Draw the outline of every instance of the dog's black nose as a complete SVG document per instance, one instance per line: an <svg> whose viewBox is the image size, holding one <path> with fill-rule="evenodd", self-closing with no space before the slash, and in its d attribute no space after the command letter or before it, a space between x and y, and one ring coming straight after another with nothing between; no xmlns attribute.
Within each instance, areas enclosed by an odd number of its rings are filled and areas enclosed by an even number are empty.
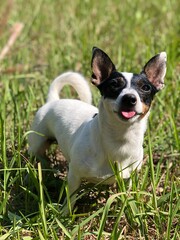
<svg viewBox="0 0 180 240"><path fill-rule="evenodd" d="M129 107L133 107L137 102L136 96L133 94L127 94L123 96L122 99L122 104L125 106Z"/></svg>

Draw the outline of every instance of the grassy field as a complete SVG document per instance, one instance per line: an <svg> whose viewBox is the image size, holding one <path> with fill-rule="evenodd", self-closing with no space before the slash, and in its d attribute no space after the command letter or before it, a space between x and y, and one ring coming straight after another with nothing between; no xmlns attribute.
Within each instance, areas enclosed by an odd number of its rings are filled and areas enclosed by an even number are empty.
<svg viewBox="0 0 180 240"><path fill-rule="evenodd" d="M37 0L25 1L21 0L7 1L3 0L0 6L0 52L7 43L10 35L12 26L18 22L24 23L24 27L21 33L6 55L0 61L0 240L9 239L21 239L25 240L36 239L135 239L180 239L180 141L179 137L180 129L180 113L179 109L180 91L180 2L176 0L157 1L117 0L108 1L104 0L68 0ZM94 45L101 48L111 56L119 71L140 72L142 67L153 55L162 51L166 51L168 56L167 73L165 80L165 88L156 96L152 109L144 144L144 163L140 173L132 173L132 190L128 191L128 187L115 170L117 181L116 186L107 188L83 184L79 193L82 197L77 202L75 212L68 216L62 216L62 203L65 197L67 187L64 169L61 175L58 170L59 165L64 165L59 152L54 145L49 154L52 164L49 170L44 171L40 164L36 165L36 158L31 159L27 151L27 136L34 115L37 110L45 101L49 85L54 78L61 73L68 70L73 70L81 72L90 80L91 72L90 64L91 58L91 50ZM66 86L63 93L63 97L76 97L75 92ZM92 86L94 105L98 103L99 95L96 89Z"/></svg>

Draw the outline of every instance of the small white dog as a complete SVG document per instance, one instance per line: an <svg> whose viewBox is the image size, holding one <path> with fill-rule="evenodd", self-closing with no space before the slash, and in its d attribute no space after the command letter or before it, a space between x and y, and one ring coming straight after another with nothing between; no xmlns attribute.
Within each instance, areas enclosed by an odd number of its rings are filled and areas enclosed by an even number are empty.
<svg viewBox="0 0 180 240"><path fill-rule="evenodd" d="M163 88L166 69L166 53L162 52L148 61L140 74L136 74L124 72L118 72L113 63L106 53L99 49L94 47L92 57L92 82L99 90L102 96L100 100L98 109L91 105L91 94L90 89L86 81L80 74L72 72L68 72L61 75L54 80L50 87L46 104L40 108L35 117L32 127L33 132L29 134L29 152L35 155L43 156L45 152L52 140L56 140L69 163L68 182L70 194L72 194L80 185L82 178L90 182L97 182L108 179L104 182L108 184L112 184L115 178L108 178L114 174L110 164L116 162L122 174L122 178L129 178L132 171L141 167L143 158L143 149L142 145L151 103L156 92ZM66 84L72 85L77 92L81 100L59 99L59 94L62 88Z"/></svg>

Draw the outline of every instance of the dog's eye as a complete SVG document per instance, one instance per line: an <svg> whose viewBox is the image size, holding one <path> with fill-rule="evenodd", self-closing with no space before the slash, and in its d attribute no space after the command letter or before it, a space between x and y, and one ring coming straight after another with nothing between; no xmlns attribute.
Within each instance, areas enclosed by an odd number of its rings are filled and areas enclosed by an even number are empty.
<svg viewBox="0 0 180 240"><path fill-rule="evenodd" d="M111 88L118 88L119 87L119 83L118 83L117 79L113 79L110 84Z"/></svg>
<svg viewBox="0 0 180 240"><path fill-rule="evenodd" d="M145 92L150 92L151 90L151 86L149 84L145 84L140 88Z"/></svg>
<svg viewBox="0 0 180 240"><path fill-rule="evenodd" d="M123 88L125 85L125 83L123 79L118 79L120 78L116 79L112 79L110 85L110 86L112 90L116 90L120 88Z"/></svg>

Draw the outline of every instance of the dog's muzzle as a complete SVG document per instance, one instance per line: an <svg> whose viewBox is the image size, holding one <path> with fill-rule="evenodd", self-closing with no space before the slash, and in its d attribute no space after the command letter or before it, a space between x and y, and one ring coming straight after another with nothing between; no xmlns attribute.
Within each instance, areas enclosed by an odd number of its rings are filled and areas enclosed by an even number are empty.
<svg viewBox="0 0 180 240"><path fill-rule="evenodd" d="M124 119L124 120L128 120L132 118L137 115L137 113L135 109L135 107L137 103L137 98L134 94L130 93L127 94L126 94L122 97L121 101L121 105L119 111L119 113L120 117Z"/></svg>

